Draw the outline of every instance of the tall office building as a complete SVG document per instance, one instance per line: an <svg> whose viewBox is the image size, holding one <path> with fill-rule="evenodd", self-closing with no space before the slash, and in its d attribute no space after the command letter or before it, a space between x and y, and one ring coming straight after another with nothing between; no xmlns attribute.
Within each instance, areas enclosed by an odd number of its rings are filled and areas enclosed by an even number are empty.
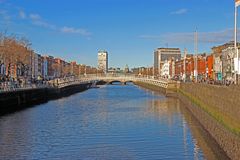
<svg viewBox="0 0 240 160"><path fill-rule="evenodd" d="M176 60L180 60L181 58L181 52L179 48L159 48L154 51L154 70L156 70L159 75L161 74L161 70L163 65L165 61L168 61L172 59Z"/></svg>
<svg viewBox="0 0 240 160"><path fill-rule="evenodd" d="M105 73L109 72L108 71L108 52L104 50L105 51L99 51L98 54L98 69L103 71Z"/></svg>

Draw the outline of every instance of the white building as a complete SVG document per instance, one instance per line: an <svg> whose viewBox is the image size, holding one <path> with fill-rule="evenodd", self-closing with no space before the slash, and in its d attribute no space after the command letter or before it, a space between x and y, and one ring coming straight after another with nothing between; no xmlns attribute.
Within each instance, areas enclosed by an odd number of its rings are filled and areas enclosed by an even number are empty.
<svg viewBox="0 0 240 160"><path fill-rule="evenodd" d="M225 49L222 52L222 75L225 80L234 80L235 78L235 74L238 73L238 74L240 73L240 69L237 69L240 67L240 63L239 60L237 64L237 56L236 51L234 47L229 47ZM240 48L238 48L238 52L240 53Z"/></svg>
<svg viewBox="0 0 240 160"><path fill-rule="evenodd" d="M166 60L165 60L162 66L161 71L161 76L163 76L169 78L170 78L170 62Z"/></svg>
<svg viewBox="0 0 240 160"><path fill-rule="evenodd" d="M108 71L108 52L106 51L99 51L98 54L98 69L100 70L104 70L102 71L106 74Z"/></svg>

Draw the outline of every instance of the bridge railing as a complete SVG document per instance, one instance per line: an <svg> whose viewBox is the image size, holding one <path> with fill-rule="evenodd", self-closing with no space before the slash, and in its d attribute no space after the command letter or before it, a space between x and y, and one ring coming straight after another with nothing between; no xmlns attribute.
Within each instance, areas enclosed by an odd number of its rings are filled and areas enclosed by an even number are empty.
<svg viewBox="0 0 240 160"><path fill-rule="evenodd" d="M125 82L130 81L138 81L147 83L151 84L165 88L167 88L169 83L172 83L172 81L168 79L152 77L146 77L131 75L120 75L122 76L116 75L118 76L98 76L100 77L88 76L90 77L86 76L81 78L87 81L92 81L96 80L101 81L99 80L108 81L121 81Z"/></svg>
<svg viewBox="0 0 240 160"><path fill-rule="evenodd" d="M24 90L38 88L45 88L50 86L46 83L48 82L38 83L33 83L21 84L17 82L13 82L15 81L11 82L1 82L0 85L0 92L8 92L15 91Z"/></svg>
<svg viewBox="0 0 240 160"><path fill-rule="evenodd" d="M50 86L55 87L61 88L67 86L77 84L82 84L89 83L91 82L91 78L75 77L66 77L64 78L57 78L48 82Z"/></svg>
<svg viewBox="0 0 240 160"><path fill-rule="evenodd" d="M105 77L108 78L113 77L111 78L119 77L123 78L124 77L140 78L149 79L161 80L166 81L173 81L171 80L166 78L153 76L143 76L132 74L114 74L108 73L110 74L98 74L100 75L94 74L89 74L80 76L79 78L87 79L88 78L101 78Z"/></svg>

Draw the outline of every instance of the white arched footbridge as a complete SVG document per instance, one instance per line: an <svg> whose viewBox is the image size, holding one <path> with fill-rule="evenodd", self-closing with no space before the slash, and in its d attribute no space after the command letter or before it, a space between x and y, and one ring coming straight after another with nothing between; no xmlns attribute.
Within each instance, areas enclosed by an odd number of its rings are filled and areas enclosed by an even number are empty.
<svg viewBox="0 0 240 160"><path fill-rule="evenodd" d="M166 89L170 87L171 88L176 87L176 81L168 80L169 79L158 78L158 79L150 77L141 77L130 75L106 75L102 76L92 75L87 75L89 76L73 77L63 78L59 79L55 79L53 82L55 85L61 88L69 85L83 83L90 83L95 84L102 81L107 83L110 84L113 82L122 82L120 83L125 84L128 82L134 82L132 83L140 82L156 86Z"/></svg>

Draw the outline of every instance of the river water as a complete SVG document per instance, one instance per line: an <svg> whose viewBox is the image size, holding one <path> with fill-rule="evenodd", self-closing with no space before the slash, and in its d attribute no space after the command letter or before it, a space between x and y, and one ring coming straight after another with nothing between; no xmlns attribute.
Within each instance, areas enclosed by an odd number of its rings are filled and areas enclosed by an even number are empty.
<svg viewBox="0 0 240 160"><path fill-rule="evenodd" d="M178 99L172 98L168 98L158 93L140 88L133 85L120 86L122 85L108 85L96 89L92 89L64 98L43 104L15 113L0 118L0 159L7 159L11 160L18 159L38 159L42 160L46 159L55 160L61 159L68 160L80 159L85 160L116 160L121 159L132 160L183 159L227 159L221 150L202 128Z"/></svg>

